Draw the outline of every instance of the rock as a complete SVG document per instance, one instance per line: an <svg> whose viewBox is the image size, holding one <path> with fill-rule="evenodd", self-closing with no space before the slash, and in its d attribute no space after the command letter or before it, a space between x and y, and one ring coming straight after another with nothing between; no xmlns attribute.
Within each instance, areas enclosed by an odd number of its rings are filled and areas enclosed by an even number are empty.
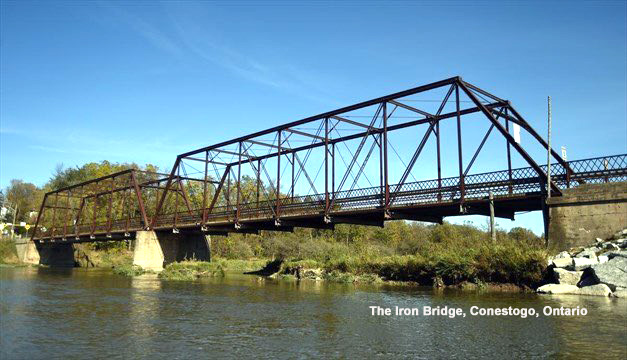
<svg viewBox="0 0 627 360"><path fill-rule="evenodd" d="M595 239L597 243L601 243L605 241L604 240L600 238L597 238Z"/></svg>
<svg viewBox="0 0 627 360"><path fill-rule="evenodd" d="M593 275L598 282L608 285L613 292L617 288L627 288L627 257L618 256L611 259L607 262L602 264L596 264L591 267Z"/></svg>
<svg viewBox="0 0 627 360"><path fill-rule="evenodd" d="M578 258L574 258L573 261L573 266L575 271L578 271L586 269L592 266L593 265L598 264L596 257L593 259L588 258L584 257L580 257Z"/></svg>
<svg viewBox="0 0 627 360"><path fill-rule="evenodd" d="M583 271L570 271L560 268L556 268L552 271L554 271L555 278L559 285L560 284L577 285L581 278Z"/></svg>
<svg viewBox="0 0 627 360"><path fill-rule="evenodd" d="M619 298L627 298L627 288L621 288L617 287L615 291L612 294L612 296Z"/></svg>
<svg viewBox="0 0 627 360"><path fill-rule="evenodd" d="M600 249L594 248L588 248L576 255L575 258L586 258L590 259L597 260L597 257L596 252Z"/></svg>
<svg viewBox="0 0 627 360"><path fill-rule="evenodd" d="M599 258L598 259L599 263L604 263L608 261L609 261L609 257L605 255L601 255L597 257Z"/></svg>
<svg viewBox="0 0 627 360"><path fill-rule="evenodd" d="M604 284L595 284L597 285L585 286L587 287L578 288L576 294L581 295L601 296L605 296L606 297L611 295L612 293L611 289L606 285Z"/></svg>
<svg viewBox="0 0 627 360"><path fill-rule="evenodd" d="M551 256L551 260L556 259L570 258L571 257L569 253L567 251L563 251L552 257Z"/></svg>
<svg viewBox="0 0 627 360"><path fill-rule="evenodd" d="M322 269L304 269L300 275L304 278L315 280L321 280L322 278L323 273Z"/></svg>
<svg viewBox="0 0 627 360"><path fill-rule="evenodd" d="M580 280L577 284L578 287L584 287L598 284L599 283L595 276L594 277L593 271L591 268L587 268L589 269L584 270Z"/></svg>
<svg viewBox="0 0 627 360"><path fill-rule="evenodd" d="M568 257L569 258L560 258L552 260L552 264L557 268L562 268L571 267L573 262L572 258Z"/></svg>
<svg viewBox="0 0 627 360"><path fill-rule="evenodd" d="M604 243L604 248L610 250L619 250L620 248L617 244L610 242L606 242L608 243Z"/></svg>
<svg viewBox="0 0 627 360"><path fill-rule="evenodd" d="M627 237L627 228L615 233L612 237L612 239L619 239Z"/></svg>
<svg viewBox="0 0 627 360"><path fill-rule="evenodd" d="M616 257L620 257L627 258L627 250L615 250L617 251L613 251L606 253L606 254L610 260Z"/></svg>
<svg viewBox="0 0 627 360"><path fill-rule="evenodd" d="M574 294L580 289L576 285L560 284L547 284L538 288L537 291L538 293L551 294Z"/></svg>

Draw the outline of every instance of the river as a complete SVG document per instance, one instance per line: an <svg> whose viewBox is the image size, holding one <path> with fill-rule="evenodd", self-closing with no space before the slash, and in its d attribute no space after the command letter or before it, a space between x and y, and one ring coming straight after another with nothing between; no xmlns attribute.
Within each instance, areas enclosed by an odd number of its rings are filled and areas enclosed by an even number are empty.
<svg viewBox="0 0 627 360"><path fill-rule="evenodd" d="M149 359L166 358L398 358L572 358L627 358L627 300L600 297L542 296L523 294L443 291L407 286L334 284L325 282L272 280L248 275L234 274L193 282L166 282L149 275L136 278L125 278L105 270L89 269L9 268L0 269L0 359L101 358ZM370 306L415 308L443 306L461 308L468 316L372 316ZM472 306L484 308L504 307L533 308L540 313L539 317L498 316L470 316ZM587 316L545 316L541 314L545 306L587 308Z"/></svg>

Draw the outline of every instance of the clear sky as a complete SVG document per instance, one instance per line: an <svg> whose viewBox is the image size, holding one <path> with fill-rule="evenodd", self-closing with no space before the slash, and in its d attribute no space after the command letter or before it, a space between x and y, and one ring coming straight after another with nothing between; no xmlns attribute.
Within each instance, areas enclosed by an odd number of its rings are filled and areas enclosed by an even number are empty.
<svg viewBox="0 0 627 360"><path fill-rule="evenodd" d="M2 0L1 4L0 73L0 187L4 188L13 177L43 186L57 165L74 166L93 161L153 163L168 171L179 153L370 98L456 75L511 101L540 133L546 134L546 96L553 97L553 144L567 147L569 160L627 152L626 77L626 1L562 2L507 1L379 2L300 2L180 2L38 2ZM524 225L541 232L537 215L524 215L517 222L503 221L500 226Z"/></svg>

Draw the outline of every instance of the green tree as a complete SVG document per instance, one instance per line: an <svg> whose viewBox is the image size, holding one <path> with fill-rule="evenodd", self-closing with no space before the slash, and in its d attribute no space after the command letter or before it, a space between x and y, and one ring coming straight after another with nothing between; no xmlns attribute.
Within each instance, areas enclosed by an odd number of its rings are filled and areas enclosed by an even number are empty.
<svg viewBox="0 0 627 360"><path fill-rule="evenodd" d="M16 220L17 222L22 221L30 221L28 217L30 212L39 210L39 206L43 197L43 191L35 185L31 183L27 183L20 179L13 179L4 192L5 194L6 201L10 202L12 207L17 207Z"/></svg>

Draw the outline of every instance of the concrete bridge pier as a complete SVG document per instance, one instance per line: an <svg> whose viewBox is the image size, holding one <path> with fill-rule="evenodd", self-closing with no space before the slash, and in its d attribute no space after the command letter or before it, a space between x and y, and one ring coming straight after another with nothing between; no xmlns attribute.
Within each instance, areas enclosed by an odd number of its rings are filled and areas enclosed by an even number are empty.
<svg viewBox="0 0 627 360"><path fill-rule="evenodd" d="M148 231L137 231L135 239L133 242L133 265L137 265L147 270L160 271L168 264L174 262L193 259L201 261L210 261L210 235L204 235L201 231L179 233Z"/></svg>
<svg viewBox="0 0 627 360"><path fill-rule="evenodd" d="M45 244L37 243L37 244L32 241L28 241L23 243L16 243L16 246L18 257L23 263L37 265L46 265L52 267L74 267L76 264L74 257L74 249L72 244L68 243L49 243Z"/></svg>
<svg viewBox="0 0 627 360"><path fill-rule="evenodd" d="M18 257L21 262L27 264L38 265L40 260L40 256L36 246L33 241L28 241L24 242L20 242L16 243L16 248Z"/></svg>
<svg viewBox="0 0 627 360"><path fill-rule="evenodd" d="M550 218L550 223L548 228L550 247L559 250L565 250L573 247L590 245L597 238L605 239L627 226L627 182L617 182L615 183L585 184L562 191L563 195L559 197L552 197L548 203Z"/></svg>

